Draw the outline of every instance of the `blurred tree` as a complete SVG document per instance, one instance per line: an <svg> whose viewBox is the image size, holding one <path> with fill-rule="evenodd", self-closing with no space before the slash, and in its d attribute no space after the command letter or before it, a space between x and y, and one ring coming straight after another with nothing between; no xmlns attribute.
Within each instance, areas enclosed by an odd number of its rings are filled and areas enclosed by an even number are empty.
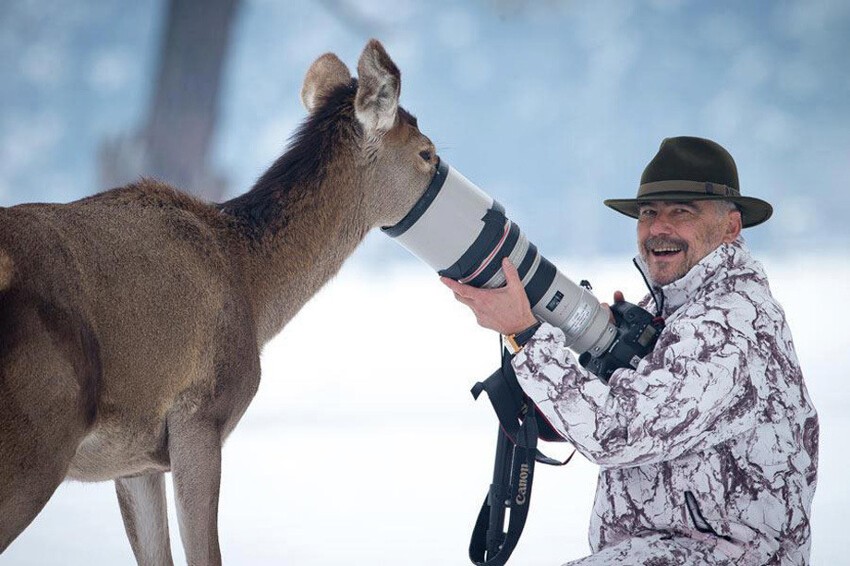
<svg viewBox="0 0 850 566"><path fill-rule="evenodd" d="M230 41L234 18L241 0L169 0L157 74L146 122L139 132L108 140L99 148L100 186L113 187L138 179L142 175L161 179L208 200L220 201L226 191L226 178L213 171L209 162L210 147L216 124L223 67Z"/></svg>
<svg viewBox="0 0 850 566"><path fill-rule="evenodd" d="M319 0L329 14L337 19L354 33L363 37L376 37L385 39L392 34L392 29L388 26L383 25L377 18L371 17L365 13L362 6L355 2L349 2L346 0Z"/></svg>

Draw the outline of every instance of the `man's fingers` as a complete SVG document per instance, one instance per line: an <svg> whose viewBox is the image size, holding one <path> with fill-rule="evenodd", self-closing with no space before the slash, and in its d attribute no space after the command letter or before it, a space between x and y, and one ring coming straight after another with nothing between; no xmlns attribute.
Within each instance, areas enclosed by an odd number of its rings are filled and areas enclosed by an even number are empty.
<svg viewBox="0 0 850 566"><path fill-rule="evenodd" d="M463 292L464 285L453 280L447 277L441 276L440 281L450 289L457 295Z"/></svg>
<svg viewBox="0 0 850 566"><path fill-rule="evenodd" d="M513 264L508 257L504 257L502 261L502 268L504 273L505 273L507 285L511 286L516 285L521 285L521 281L517 269Z"/></svg>
<svg viewBox="0 0 850 566"><path fill-rule="evenodd" d="M452 290L459 301L462 298L469 300L474 299L479 290L473 287L455 281L446 277L440 277L441 282Z"/></svg>
<svg viewBox="0 0 850 566"><path fill-rule="evenodd" d="M459 294L460 293L454 293L454 296L456 300L468 306L472 306L473 302L472 300Z"/></svg>
<svg viewBox="0 0 850 566"><path fill-rule="evenodd" d="M624 302L624 294L620 291L615 291L614 294L614 302L616 303L620 302Z"/></svg>

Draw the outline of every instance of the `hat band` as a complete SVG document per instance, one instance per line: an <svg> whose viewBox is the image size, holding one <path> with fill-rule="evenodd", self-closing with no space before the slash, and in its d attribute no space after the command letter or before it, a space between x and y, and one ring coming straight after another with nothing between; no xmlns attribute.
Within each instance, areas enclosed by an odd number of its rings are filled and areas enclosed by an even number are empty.
<svg viewBox="0 0 850 566"><path fill-rule="evenodd" d="M729 197L739 197L740 193L738 189L726 185L707 182L702 182L682 180L666 180L647 183L640 185L638 192L638 198L640 198L655 194L677 192L684 192Z"/></svg>

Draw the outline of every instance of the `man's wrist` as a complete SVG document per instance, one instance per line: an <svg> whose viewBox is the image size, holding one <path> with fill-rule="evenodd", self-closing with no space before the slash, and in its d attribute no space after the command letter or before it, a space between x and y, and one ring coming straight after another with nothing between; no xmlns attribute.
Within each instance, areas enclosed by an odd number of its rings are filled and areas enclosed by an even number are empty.
<svg viewBox="0 0 850 566"><path fill-rule="evenodd" d="M526 328L516 333L507 335L505 337L505 341L513 351L514 354L518 353L533 336L542 323L540 321L536 321Z"/></svg>

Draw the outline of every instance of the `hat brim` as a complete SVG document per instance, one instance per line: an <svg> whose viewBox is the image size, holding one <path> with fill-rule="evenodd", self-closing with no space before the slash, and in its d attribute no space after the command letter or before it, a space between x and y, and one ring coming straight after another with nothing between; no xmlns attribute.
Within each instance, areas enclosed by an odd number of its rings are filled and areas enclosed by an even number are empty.
<svg viewBox="0 0 850 566"><path fill-rule="evenodd" d="M723 200L735 203L741 213L743 228L753 227L766 221L771 217L773 210L772 205L765 201L754 197L734 196L725 196L705 194L696 194L692 192L670 192L668 193L656 193L633 199L609 199L604 201L605 205L631 218L637 218L640 205L648 202L661 201Z"/></svg>

